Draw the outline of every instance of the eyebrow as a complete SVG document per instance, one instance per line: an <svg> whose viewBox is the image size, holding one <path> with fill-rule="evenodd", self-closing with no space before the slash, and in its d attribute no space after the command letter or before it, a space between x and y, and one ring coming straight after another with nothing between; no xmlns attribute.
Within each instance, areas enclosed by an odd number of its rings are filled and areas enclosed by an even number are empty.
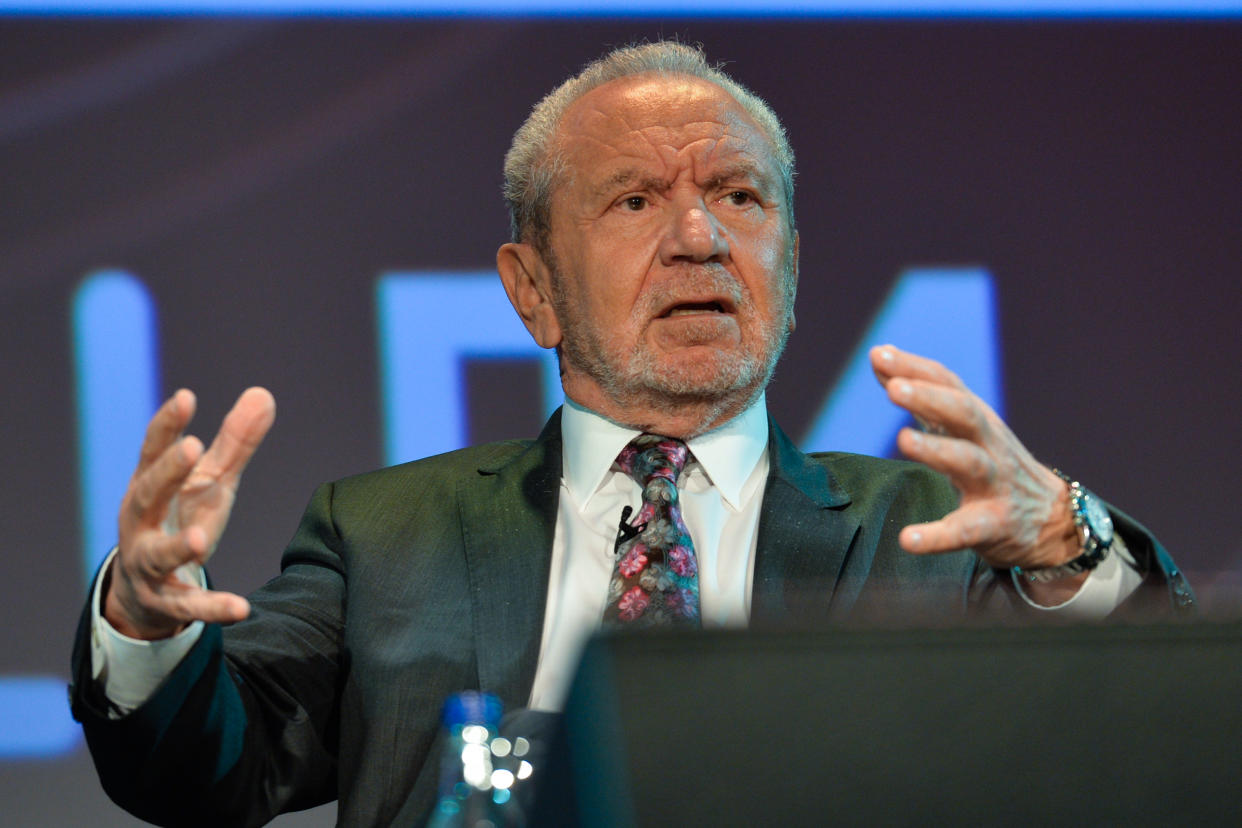
<svg viewBox="0 0 1242 828"><path fill-rule="evenodd" d="M764 191L771 190L773 182L769 176L763 173L757 165L748 162L736 164L719 171L705 182L705 189L712 190L732 182L743 180L752 182Z"/></svg>
<svg viewBox="0 0 1242 828"><path fill-rule="evenodd" d="M620 169L602 181L594 188L597 194L604 195L611 195L616 189L634 187L638 189L663 192L669 189L672 183L662 178L651 176L637 168L631 168Z"/></svg>
<svg viewBox="0 0 1242 828"><path fill-rule="evenodd" d="M598 183L594 189L598 195L610 195L619 188L633 188L658 192L667 191L671 185L671 181L650 175L638 168L629 167L619 170ZM704 184L704 189L711 190L735 181L744 180L756 183L761 189L770 190L773 184L771 177L763 173L757 165L746 162L732 165L713 174Z"/></svg>

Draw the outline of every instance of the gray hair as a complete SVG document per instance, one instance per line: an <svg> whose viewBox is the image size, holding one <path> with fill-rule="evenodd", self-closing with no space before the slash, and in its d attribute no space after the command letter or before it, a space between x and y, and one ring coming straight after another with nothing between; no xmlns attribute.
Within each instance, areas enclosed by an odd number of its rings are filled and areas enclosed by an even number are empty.
<svg viewBox="0 0 1242 828"><path fill-rule="evenodd" d="M564 168L564 160L553 145L556 130L566 110L586 93L613 80L644 74L696 77L717 85L733 97L764 131L771 141L783 185L789 223L793 227L794 156L783 127L775 114L765 101L716 67L709 65L701 48L672 41L656 42L619 48L590 63L578 74L565 81L541 100L515 134L504 163L504 195L510 212L511 236L514 242L530 242L543 254L549 253L550 203L553 189Z"/></svg>

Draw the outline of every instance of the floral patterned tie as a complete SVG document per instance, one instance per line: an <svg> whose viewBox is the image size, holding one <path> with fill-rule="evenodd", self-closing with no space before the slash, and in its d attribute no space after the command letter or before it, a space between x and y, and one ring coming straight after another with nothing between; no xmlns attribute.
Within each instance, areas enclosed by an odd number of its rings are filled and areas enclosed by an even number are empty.
<svg viewBox="0 0 1242 828"><path fill-rule="evenodd" d="M676 481L688 459L688 447L679 440L643 433L622 450L617 460L619 467L642 487L642 506L633 523L634 533L624 532L618 538L615 564L604 615L604 626L622 628L641 628L657 626L700 626L700 613L697 558L682 515Z"/></svg>

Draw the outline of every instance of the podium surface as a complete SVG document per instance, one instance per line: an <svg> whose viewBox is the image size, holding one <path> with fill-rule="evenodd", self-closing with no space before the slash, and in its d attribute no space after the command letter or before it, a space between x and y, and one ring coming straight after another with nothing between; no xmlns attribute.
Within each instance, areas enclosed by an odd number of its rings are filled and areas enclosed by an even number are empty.
<svg viewBox="0 0 1242 828"><path fill-rule="evenodd" d="M672 826L1049 824L1242 825L1242 624L1196 624L891 631L838 630L809 633L702 632L598 637L588 645L567 704L560 747L568 761L552 764L546 786L558 823L597 826Z"/></svg>

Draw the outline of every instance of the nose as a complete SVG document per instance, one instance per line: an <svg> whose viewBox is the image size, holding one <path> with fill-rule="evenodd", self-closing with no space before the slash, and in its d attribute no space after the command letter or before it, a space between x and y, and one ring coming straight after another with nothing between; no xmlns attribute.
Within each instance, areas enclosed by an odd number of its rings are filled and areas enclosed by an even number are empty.
<svg viewBox="0 0 1242 828"><path fill-rule="evenodd" d="M669 266L682 262L700 263L725 260L729 255L729 247L723 226L699 199L696 203L674 207L667 233L661 242L660 253L663 264Z"/></svg>

